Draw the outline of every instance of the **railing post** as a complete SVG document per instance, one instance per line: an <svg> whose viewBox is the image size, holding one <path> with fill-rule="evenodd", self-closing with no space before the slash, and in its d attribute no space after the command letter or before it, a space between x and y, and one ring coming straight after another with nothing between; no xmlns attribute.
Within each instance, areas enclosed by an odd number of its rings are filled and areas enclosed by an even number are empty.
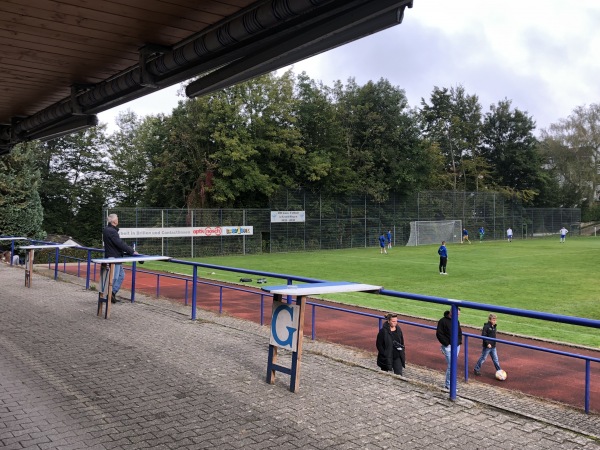
<svg viewBox="0 0 600 450"><path fill-rule="evenodd" d="M465 376L465 381L468 381L469 376L468 357L468 343L469 341L468 336L463 335L464 339L464 343L463 356L464 360Z"/></svg>
<svg viewBox="0 0 600 450"><path fill-rule="evenodd" d="M135 291L136 281L137 263L134 261L132 264L132 273L131 292L131 302L133 303L135 300Z"/></svg>
<svg viewBox="0 0 600 450"><path fill-rule="evenodd" d="M450 366L451 370L450 375L450 400L456 400L457 384L457 373L458 345L458 318L459 312L457 304L452 304L451 307L452 314L451 321L452 319L451 332L451 362Z"/></svg>
<svg viewBox="0 0 600 450"><path fill-rule="evenodd" d="M312 327L311 334L311 339L314 341L316 338L316 322L315 324L316 318L316 308L315 304L312 304L311 321L311 329Z"/></svg>
<svg viewBox="0 0 600 450"><path fill-rule="evenodd" d="M196 316L197 294L197 281L198 277L197 272L197 267L195 264L193 267L193 274L192 283L193 281L192 290L192 313L191 320L196 320Z"/></svg>
<svg viewBox="0 0 600 450"><path fill-rule="evenodd" d="M91 265L91 250L87 249L87 259L86 278L86 290L89 290L90 286Z"/></svg>
<svg viewBox="0 0 600 450"><path fill-rule="evenodd" d="M286 299L288 304L291 304L293 300L291 295L288 295ZM287 285L292 285L293 283L293 279L289 278L287 280Z"/></svg>
<svg viewBox="0 0 600 450"><path fill-rule="evenodd" d="M263 326L264 324L264 294L261 293L260 296L260 325Z"/></svg>
<svg viewBox="0 0 600 450"><path fill-rule="evenodd" d="M222 314L223 306L223 287L221 286L219 286L219 314Z"/></svg>
<svg viewBox="0 0 600 450"><path fill-rule="evenodd" d="M590 404L590 360L586 358L585 362L586 362L585 368L586 366L585 381L585 410L586 414L589 414Z"/></svg>
<svg viewBox="0 0 600 450"><path fill-rule="evenodd" d="M11 240L11 251L10 264L12 267L13 263L13 259L15 252L14 248L15 246L15 240Z"/></svg>
<svg viewBox="0 0 600 450"><path fill-rule="evenodd" d="M186 307L188 304L188 281L189 280L185 279L185 290L184 303Z"/></svg>
<svg viewBox="0 0 600 450"><path fill-rule="evenodd" d="M59 249L58 246L55 250L55 265L54 278L56 281L58 277L58 273L59 255Z"/></svg>
<svg viewBox="0 0 600 450"><path fill-rule="evenodd" d="M156 294L157 299L160 295L160 274L157 274L157 278L156 293Z"/></svg>

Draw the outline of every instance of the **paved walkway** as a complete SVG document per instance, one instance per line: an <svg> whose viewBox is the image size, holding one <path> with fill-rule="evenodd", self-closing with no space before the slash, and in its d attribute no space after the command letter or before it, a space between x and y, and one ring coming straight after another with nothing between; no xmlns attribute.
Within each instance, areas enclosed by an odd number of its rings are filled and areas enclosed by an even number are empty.
<svg viewBox="0 0 600 450"><path fill-rule="evenodd" d="M136 304L117 304L108 321L95 316L97 293L84 290L82 286L35 275L30 289L23 288L23 270L0 265L0 448L114 449L160 448L337 449L452 449L514 448L525 449L600 449L600 417L478 383L459 383L459 399L453 403L436 385L442 380L439 372L410 367L405 378L383 374L374 367L372 355L334 344L305 342L299 393L289 392L289 376L278 374L275 386L265 383L268 342L267 329L253 323L201 310L198 322L189 321L189 308L176 304L138 296ZM474 401L470 398L488 398L489 404Z"/></svg>

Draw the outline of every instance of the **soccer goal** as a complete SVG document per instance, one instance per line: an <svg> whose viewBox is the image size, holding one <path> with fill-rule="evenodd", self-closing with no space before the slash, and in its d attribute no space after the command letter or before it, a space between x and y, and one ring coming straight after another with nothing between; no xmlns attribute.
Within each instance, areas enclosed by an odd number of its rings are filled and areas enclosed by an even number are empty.
<svg viewBox="0 0 600 450"><path fill-rule="evenodd" d="M410 235L407 246L412 246L434 244L440 244L442 240L451 243L457 243L461 241L462 225L462 220L447 220L443 221L416 221L410 222Z"/></svg>

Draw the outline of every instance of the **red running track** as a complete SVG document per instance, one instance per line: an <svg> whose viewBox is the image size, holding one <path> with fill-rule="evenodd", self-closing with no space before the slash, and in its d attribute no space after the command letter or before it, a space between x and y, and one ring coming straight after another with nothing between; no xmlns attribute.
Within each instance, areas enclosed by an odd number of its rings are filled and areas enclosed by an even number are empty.
<svg viewBox="0 0 600 450"><path fill-rule="evenodd" d="M529 395L558 401L583 410L585 403L585 364L584 360L498 343L498 352L501 365L508 374L508 379L502 383L501 387L522 392ZM354 347L373 353L376 359L375 340L379 325L377 318L317 307L315 319L317 339ZM197 307L218 312L221 293L224 313L260 324L260 288L255 286L237 286L255 293L217 287L199 283ZM435 330L403 324L402 328L405 338L408 363L440 371L440 386L443 382L446 364L435 336ZM191 282L160 275L160 296L184 303L186 296L186 283L188 291L187 298L191 304ZM572 353L600 358L600 351L577 348L529 339L504 336L499 331L498 338ZM590 412L600 413L600 364L591 362ZM136 278L136 291L152 296L156 295L157 275L137 271ZM480 355L481 339L469 339L469 377L473 379L472 369ZM489 357L482 368L482 376L475 378L479 382L496 385L500 383L494 378L495 370ZM268 324L270 319L271 297L264 295L263 323ZM308 308L305 318L305 333L310 338L312 327L312 308ZM437 322L404 317L398 319L434 326ZM464 344L459 359L459 376L464 379ZM343 308L379 315L378 311L344 305ZM128 270L123 288L131 289L131 274ZM463 331L479 335L481 330L463 327ZM78 267L67 265L67 272L76 274ZM336 304L310 299L312 303L340 306ZM445 308L440 305L440 318Z"/></svg>

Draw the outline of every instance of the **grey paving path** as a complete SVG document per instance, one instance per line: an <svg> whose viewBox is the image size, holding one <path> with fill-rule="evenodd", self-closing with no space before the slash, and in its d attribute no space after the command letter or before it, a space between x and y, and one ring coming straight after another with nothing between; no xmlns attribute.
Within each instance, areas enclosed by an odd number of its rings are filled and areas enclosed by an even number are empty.
<svg viewBox="0 0 600 450"><path fill-rule="evenodd" d="M254 324L201 311L197 322L191 322L188 308L148 298L138 298L137 304L117 304L109 321L95 317L96 294L71 283L52 280L35 274L31 289L23 288L23 270L0 266L0 448L114 449L160 448L335 449L481 449L486 448L511 449L600 449L600 418L551 403L515 396L498 388L491 389L476 383L460 384L460 397L455 403L431 384L441 384L442 374L409 366L404 379L376 371L370 355L339 346L305 340L300 389L296 394L289 392L289 376L278 374L275 386L265 383L268 341L266 329Z"/></svg>

